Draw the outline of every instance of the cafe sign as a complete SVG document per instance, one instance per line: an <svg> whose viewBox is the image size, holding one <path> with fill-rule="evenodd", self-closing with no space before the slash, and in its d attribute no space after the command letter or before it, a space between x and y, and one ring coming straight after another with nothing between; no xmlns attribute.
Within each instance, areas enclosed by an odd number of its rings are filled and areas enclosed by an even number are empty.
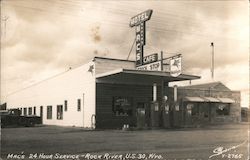
<svg viewBox="0 0 250 160"><path fill-rule="evenodd" d="M149 20L151 17L153 10L147 10L131 18L130 25L130 27L135 27L136 35L136 40L135 38L136 46L136 66L140 66L143 65L143 46L145 45L146 39L146 33L145 35L146 29L145 31L146 24L145 22Z"/></svg>
<svg viewBox="0 0 250 160"><path fill-rule="evenodd" d="M143 65L137 66L136 69L138 70L142 70L157 71L161 71L161 61L158 61L158 55L159 54L156 53L143 57Z"/></svg>

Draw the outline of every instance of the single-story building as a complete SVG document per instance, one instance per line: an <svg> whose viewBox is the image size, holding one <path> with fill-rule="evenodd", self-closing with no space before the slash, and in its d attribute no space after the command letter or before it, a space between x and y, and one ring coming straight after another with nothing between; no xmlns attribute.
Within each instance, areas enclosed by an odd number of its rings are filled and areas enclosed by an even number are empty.
<svg viewBox="0 0 250 160"><path fill-rule="evenodd" d="M212 82L203 84L186 86L182 87L178 87L177 92L178 97L176 102L169 105L175 106L179 106L173 108L179 108L178 111L174 110L175 119L172 125L175 126L199 126L208 124L229 123L240 122L240 91L233 91L220 82ZM169 92L169 97L175 94L173 87Z"/></svg>
<svg viewBox="0 0 250 160"><path fill-rule="evenodd" d="M135 70L135 61L99 57L95 57L88 63L37 83L8 95L7 100L7 108L20 108L22 115L38 115L42 117L43 124L51 125L74 126L93 128L121 128L127 123L129 126L142 128L147 127L153 128L162 127L180 127L201 125L205 124L223 122L238 122L240 119L240 92L232 91L221 83L219 82L207 84L182 87L169 87L169 82L200 79L199 76L185 74L181 74L176 77L171 76L169 71L155 71Z"/></svg>

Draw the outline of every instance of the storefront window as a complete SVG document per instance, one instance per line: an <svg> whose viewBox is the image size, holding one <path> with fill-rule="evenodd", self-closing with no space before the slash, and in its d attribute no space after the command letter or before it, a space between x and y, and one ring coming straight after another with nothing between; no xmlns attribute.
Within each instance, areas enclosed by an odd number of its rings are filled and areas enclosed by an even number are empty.
<svg viewBox="0 0 250 160"><path fill-rule="evenodd" d="M216 114L219 115L229 115L230 105L228 104L218 104L216 110Z"/></svg>
<svg viewBox="0 0 250 160"><path fill-rule="evenodd" d="M130 97L113 97L113 113L117 116L131 116L132 114L132 98Z"/></svg>

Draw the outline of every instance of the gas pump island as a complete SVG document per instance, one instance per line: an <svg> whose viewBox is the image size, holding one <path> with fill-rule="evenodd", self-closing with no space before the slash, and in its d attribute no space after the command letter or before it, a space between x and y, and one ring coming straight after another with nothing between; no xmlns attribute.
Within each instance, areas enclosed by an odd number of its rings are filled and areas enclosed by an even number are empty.
<svg viewBox="0 0 250 160"><path fill-rule="evenodd" d="M130 27L135 27L135 31L136 35L135 39L136 47L135 66L137 70L156 71L163 72L163 61L169 59L170 59L169 66L170 64L170 75L177 78L181 73L181 54L170 57L163 59L163 54L161 51L161 56L159 60L158 56L158 52L144 57L144 46L146 43L146 21L150 20L153 10L149 9L131 18ZM137 109L137 127L152 127L169 126L172 124L164 124L170 122L165 119L171 119L171 113L172 109L167 102L168 98L166 95L166 85L162 79L161 90L161 104L157 98L157 83L153 83L153 98L150 104L141 103L143 104L138 104Z"/></svg>

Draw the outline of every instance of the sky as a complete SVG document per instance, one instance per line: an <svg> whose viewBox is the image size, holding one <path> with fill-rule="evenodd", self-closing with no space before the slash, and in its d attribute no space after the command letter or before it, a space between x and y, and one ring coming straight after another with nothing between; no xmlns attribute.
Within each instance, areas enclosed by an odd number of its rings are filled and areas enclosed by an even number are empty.
<svg viewBox="0 0 250 160"><path fill-rule="evenodd" d="M110 1L58 0L1 0L1 103L3 103L7 95L15 91L67 70L81 65L89 61L95 56L125 59L128 57L131 48L135 37L135 29L129 26L130 18L148 9L152 9L153 13L151 19L146 22L146 44L144 47L144 55L163 52L165 57L169 57L178 53L182 54L182 73L197 75L203 77L199 80L194 80L193 84L203 83L215 81L220 81L233 90L241 91L241 107L249 107L249 2L245 0L218 1L214 0L206 1L173 1L153 0L127 1L123 0L117 1ZM214 42L215 68L214 72L215 74L214 79L211 78L211 52L212 54L211 42ZM129 59L135 61L135 47L133 47ZM178 85L185 85L184 82Z"/></svg>

